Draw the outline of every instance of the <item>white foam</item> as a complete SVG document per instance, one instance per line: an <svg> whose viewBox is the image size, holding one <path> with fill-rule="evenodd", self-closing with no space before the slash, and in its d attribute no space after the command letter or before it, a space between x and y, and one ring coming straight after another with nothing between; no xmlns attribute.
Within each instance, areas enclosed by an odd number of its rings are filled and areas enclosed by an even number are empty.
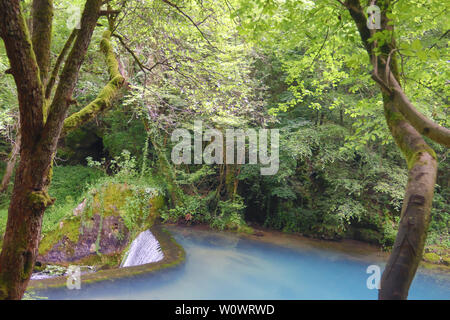
<svg viewBox="0 0 450 320"><path fill-rule="evenodd" d="M150 230L146 230L138 235L133 241L131 245L125 258L120 267L128 267L141 265L160 261L165 257L162 251L159 243Z"/></svg>

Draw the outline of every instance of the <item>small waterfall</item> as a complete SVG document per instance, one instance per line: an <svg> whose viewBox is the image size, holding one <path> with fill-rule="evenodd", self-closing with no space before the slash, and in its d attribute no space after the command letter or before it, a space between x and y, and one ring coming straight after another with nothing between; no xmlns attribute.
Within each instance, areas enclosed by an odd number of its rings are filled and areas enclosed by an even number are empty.
<svg viewBox="0 0 450 320"><path fill-rule="evenodd" d="M158 262L164 258L164 254L161 250L160 245L158 241L151 232L150 230L146 230L138 235L138 236L132 243L120 267L127 267L141 265L154 262Z"/></svg>

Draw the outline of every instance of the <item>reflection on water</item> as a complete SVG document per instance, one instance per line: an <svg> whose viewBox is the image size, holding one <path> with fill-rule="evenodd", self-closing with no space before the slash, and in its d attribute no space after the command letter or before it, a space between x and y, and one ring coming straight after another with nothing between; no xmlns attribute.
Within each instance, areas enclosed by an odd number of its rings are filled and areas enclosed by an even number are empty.
<svg viewBox="0 0 450 320"><path fill-rule="evenodd" d="M186 263L173 269L136 277L83 285L81 290L58 289L38 291L38 296L46 296L52 299L377 299L377 291L367 289L366 284L367 276L366 267L377 262L352 258L340 253L292 245L288 248L258 241L243 239L231 234L196 230L185 228L171 227L174 237L186 249ZM427 275L419 273L413 283L410 293L409 299L450 299L450 275Z"/></svg>

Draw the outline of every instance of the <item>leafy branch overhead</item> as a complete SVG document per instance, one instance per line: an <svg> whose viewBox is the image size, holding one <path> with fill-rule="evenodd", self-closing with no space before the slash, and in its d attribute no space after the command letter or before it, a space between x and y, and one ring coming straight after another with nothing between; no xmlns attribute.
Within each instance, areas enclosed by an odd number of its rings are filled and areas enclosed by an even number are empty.
<svg viewBox="0 0 450 320"><path fill-rule="evenodd" d="M440 126L419 112L416 108L410 101L401 86L398 79L394 72L398 73L398 67L395 56L396 51L398 50L394 41L388 43L388 39L384 42L374 41L375 34L374 30L369 30L367 26L367 18L361 5L359 0L348 0L343 3L338 0L344 6L345 6L354 20L358 28L362 40L374 67L372 77L381 87L385 92L395 100L396 106L402 115L417 131L435 141L447 147L450 147L450 129ZM384 30L393 30L388 19L384 21ZM383 7L385 15L389 7L389 1ZM384 53L381 55L377 54L377 49L381 49Z"/></svg>

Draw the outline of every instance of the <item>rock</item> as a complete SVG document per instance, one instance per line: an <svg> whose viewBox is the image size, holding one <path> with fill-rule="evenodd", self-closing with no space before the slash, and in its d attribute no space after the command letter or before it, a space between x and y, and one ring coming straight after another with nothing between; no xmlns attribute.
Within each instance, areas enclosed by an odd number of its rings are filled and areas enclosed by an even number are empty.
<svg viewBox="0 0 450 320"><path fill-rule="evenodd" d="M78 216L82 214L84 211L86 207L87 203L87 199L84 199L73 211L74 216Z"/></svg>
<svg viewBox="0 0 450 320"><path fill-rule="evenodd" d="M442 258L442 263L447 266L450 266L450 257L447 256Z"/></svg>
<svg viewBox="0 0 450 320"><path fill-rule="evenodd" d="M85 198L73 211L73 215L63 220L55 230L47 233L40 243L38 260L45 264L58 264L62 265L75 264L83 264L100 265L109 264L113 266L120 264L122 254L132 240L129 229L149 228L159 215L159 210L164 204L164 198L161 194L149 199L149 207L142 210L150 210L146 214L140 213L147 218L136 225L126 225L124 218L120 215L126 213L127 198L134 195L135 190L124 184L108 183L99 189L90 191L91 199Z"/></svg>
<svg viewBox="0 0 450 320"><path fill-rule="evenodd" d="M373 244L379 244L381 243L382 235L377 231L371 229L363 228L355 228L353 231L353 239L366 242Z"/></svg>
<svg viewBox="0 0 450 320"><path fill-rule="evenodd" d="M431 263L436 263L436 264L440 262L440 260L441 260L439 255L433 252L428 252L430 253L425 253L423 257L424 260Z"/></svg>
<svg viewBox="0 0 450 320"><path fill-rule="evenodd" d="M88 223L80 223L80 221L70 222L74 224L73 230L79 228L79 233L76 237L69 234L64 234L65 230L59 230L64 235L57 242L50 246L49 250L39 256L39 261L46 263L59 263L63 264L76 262L88 257L97 253L97 239L100 238L98 252L104 255L113 255L123 251L126 247L129 241L129 232L120 216L108 216L101 219L100 215L95 214L92 221ZM68 228L67 222L64 226ZM58 239L58 234L54 237ZM99 230L101 224L102 230ZM117 232L112 231L117 230Z"/></svg>

